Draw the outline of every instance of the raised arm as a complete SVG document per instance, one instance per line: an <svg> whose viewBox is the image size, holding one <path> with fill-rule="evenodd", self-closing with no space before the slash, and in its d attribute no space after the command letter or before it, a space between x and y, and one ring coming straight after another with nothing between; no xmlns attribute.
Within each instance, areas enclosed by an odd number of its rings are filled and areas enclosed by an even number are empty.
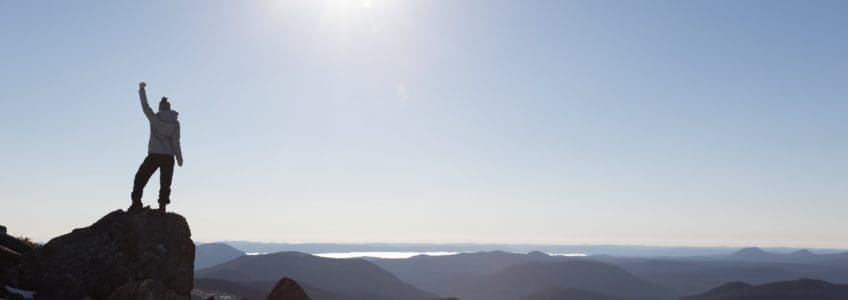
<svg viewBox="0 0 848 300"><path fill-rule="evenodd" d="M180 138L180 128L178 123L174 134L172 137L172 145L177 162L177 163L181 168L183 164L183 159L181 151Z"/></svg>
<svg viewBox="0 0 848 300"><path fill-rule="evenodd" d="M139 95L141 103L142 109L146 116L150 121L153 121L155 117L155 114L149 105L146 95L145 86L146 88L146 83L144 82L140 82L139 85Z"/></svg>

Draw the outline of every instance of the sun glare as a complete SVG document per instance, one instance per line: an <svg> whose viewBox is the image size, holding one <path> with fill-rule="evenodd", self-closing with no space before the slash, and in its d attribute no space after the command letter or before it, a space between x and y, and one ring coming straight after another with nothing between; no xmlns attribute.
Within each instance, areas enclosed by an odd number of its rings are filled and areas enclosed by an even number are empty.
<svg viewBox="0 0 848 300"><path fill-rule="evenodd" d="M344 11L349 12L352 10L363 9L367 9L372 8L374 4L373 0L327 0L323 3L327 9L337 11Z"/></svg>

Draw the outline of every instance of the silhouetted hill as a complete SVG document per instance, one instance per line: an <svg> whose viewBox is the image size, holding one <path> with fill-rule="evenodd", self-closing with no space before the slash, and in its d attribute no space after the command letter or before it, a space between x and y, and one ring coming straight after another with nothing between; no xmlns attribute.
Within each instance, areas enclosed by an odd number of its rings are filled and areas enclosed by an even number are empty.
<svg viewBox="0 0 848 300"><path fill-rule="evenodd" d="M228 280L215 278L195 278L195 288L192 293L196 298L205 300L210 296L214 296L218 299L246 299L250 300L257 299L265 299L277 282L271 281L252 281L236 282ZM345 300L349 299L347 296L334 293L302 283L298 284L312 300Z"/></svg>
<svg viewBox="0 0 848 300"><path fill-rule="evenodd" d="M756 247L750 247L741 249L733 253L729 256L727 258L731 260L758 261L770 261L772 262L780 260L782 255L768 252Z"/></svg>
<svg viewBox="0 0 848 300"><path fill-rule="evenodd" d="M536 251L525 254L521 254L498 251L487 252L465 253L443 256L433 256L421 255L405 259L380 259L372 261L396 275L401 279L423 289L442 294L449 294L448 288L459 279L493 273L514 265L530 262L558 262L574 260L574 258L558 256L550 256L544 253Z"/></svg>
<svg viewBox="0 0 848 300"><path fill-rule="evenodd" d="M605 295L598 293L575 289L553 288L549 288L535 293L520 299L523 300L622 300L624 299Z"/></svg>
<svg viewBox="0 0 848 300"><path fill-rule="evenodd" d="M341 294L325 290L302 282L297 282L300 286L312 300L347 300L351 299L364 300L364 298L351 298L350 295ZM252 281L243 283L257 288L264 291L271 291L277 282L271 281Z"/></svg>
<svg viewBox="0 0 848 300"><path fill-rule="evenodd" d="M669 289L679 295L689 295L703 291L727 282L742 281L754 284L761 284L771 282L793 280L801 278L814 278L834 282L848 282L848 266L816 263L785 263L763 262L727 261L710 261L696 260L692 261L674 260L631 260L614 263L641 278Z"/></svg>
<svg viewBox="0 0 848 300"><path fill-rule="evenodd" d="M824 281L809 279L802 279L800 280L777 282L754 286L743 283L732 283L723 285L717 288L698 295L691 296L683 298L683 300L841 300L848 299L848 285L840 285L832 284Z"/></svg>
<svg viewBox="0 0 848 300"><path fill-rule="evenodd" d="M790 254L790 255L800 257L812 257L816 256L816 254L806 249L801 249L803 250L798 250L791 253Z"/></svg>
<svg viewBox="0 0 848 300"><path fill-rule="evenodd" d="M277 282L267 298L267 300L310 300L310 298L297 282L289 278L286 277Z"/></svg>
<svg viewBox="0 0 848 300"><path fill-rule="evenodd" d="M222 264L196 272L197 278L218 278L236 282L269 282L274 283L281 278L286 277L297 278L298 282L306 289L312 299L321 300L309 290L309 286L332 293L344 296L348 299L415 299L430 300L438 297L402 281L392 274L372 263L362 259L336 259L326 258L295 252L281 252L267 255L243 256Z"/></svg>
<svg viewBox="0 0 848 300"><path fill-rule="evenodd" d="M800 273L785 269L773 264L754 264L738 262L712 262L690 261L652 260L617 264L642 279L664 286L679 295L688 295L714 287L726 282L741 281L756 283L763 283L776 281L797 279L804 276Z"/></svg>
<svg viewBox="0 0 848 300"><path fill-rule="evenodd" d="M710 298L714 298L728 296L750 288L753 286L744 282L739 281L737 282L733 282L727 283L701 294L697 297Z"/></svg>
<svg viewBox="0 0 848 300"><path fill-rule="evenodd" d="M195 248L187 222L183 217L172 213L165 215L149 209L143 209L136 213L127 213L121 210L115 211L105 216L89 227L76 229L69 233L53 239L24 256L20 265L15 268L13 280L15 287L38 292L40 298L47 299L147 299L188 299L192 288L194 253Z"/></svg>
<svg viewBox="0 0 848 300"><path fill-rule="evenodd" d="M240 283L222 279L212 278L194 278L194 288L191 294L201 299L206 299L211 296L215 296L218 299L228 298L235 299L247 299L251 300L258 299L265 299L268 293L266 289L255 287L245 283Z"/></svg>
<svg viewBox="0 0 848 300"><path fill-rule="evenodd" d="M746 248L743 248L738 250L734 252L731 256L742 257L755 257L770 256L773 254L760 249L762 248L754 247L750 247Z"/></svg>
<svg viewBox="0 0 848 300"><path fill-rule="evenodd" d="M195 258L195 262L194 266L195 270L198 270L210 267L236 258L246 254L242 251L237 249L227 244L221 243L207 243L207 244L196 245Z"/></svg>
<svg viewBox="0 0 848 300"><path fill-rule="evenodd" d="M646 282L615 266L603 263L591 261L566 261L545 263L535 262L519 264L492 274L457 282L451 294L463 300L496 300L519 299L552 287L570 289L577 289L614 296L633 298L668 299L673 296L662 288Z"/></svg>

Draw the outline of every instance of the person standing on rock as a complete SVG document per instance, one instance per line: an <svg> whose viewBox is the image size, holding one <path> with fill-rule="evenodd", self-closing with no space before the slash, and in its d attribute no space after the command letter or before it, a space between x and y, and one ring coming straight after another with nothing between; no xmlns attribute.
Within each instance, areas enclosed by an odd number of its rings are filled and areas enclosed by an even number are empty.
<svg viewBox="0 0 848 300"><path fill-rule="evenodd" d="M146 82L139 82L139 93L142 109L150 124L150 132L148 146L148 154L140 166L134 178L134 183L131 195L132 204L128 210L130 212L141 210L143 190L153 173L158 169L160 173L159 210L164 214L166 205L170 203L171 186L173 175L175 158L178 165L182 168L183 160L180 144L180 125L178 119L178 112L171 109L167 97L162 97L158 107L158 112L154 113L148 103L145 90Z"/></svg>

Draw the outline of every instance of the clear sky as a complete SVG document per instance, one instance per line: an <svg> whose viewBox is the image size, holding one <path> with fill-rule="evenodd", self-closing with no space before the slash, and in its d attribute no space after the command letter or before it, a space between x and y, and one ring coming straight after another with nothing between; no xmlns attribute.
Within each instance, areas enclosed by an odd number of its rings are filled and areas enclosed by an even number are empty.
<svg viewBox="0 0 848 300"><path fill-rule="evenodd" d="M150 97L168 96L180 116L185 167L176 169L172 209L188 218L195 241L238 240L289 242L469 242L848 247L848 98L848 3L841 1L458 1L322 0L318 1L0 1L0 103L4 111L0 123L0 221L11 233L45 240L93 222L110 211L129 206L132 176L145 155L149 128L137 100L137 82L146 80ZM146 191L145 204L154 204L159 181L154 177Z"/></svg>

